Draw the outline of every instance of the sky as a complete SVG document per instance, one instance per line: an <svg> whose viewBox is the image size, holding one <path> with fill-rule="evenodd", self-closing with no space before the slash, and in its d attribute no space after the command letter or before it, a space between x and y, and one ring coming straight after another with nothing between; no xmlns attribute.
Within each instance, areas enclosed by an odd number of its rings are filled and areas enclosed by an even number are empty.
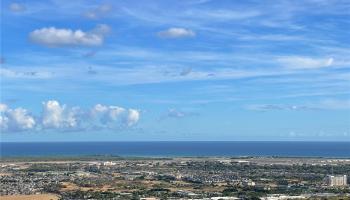
<svg viewBox="0 0 350 200"><path fill-rule="evenodd" d="M1 58L0 119L1 141L11 142L18 141L160 141L267 141L350 141L350 0L268 0L264 1L252 0L122 0L115 1L69 0L1 0Z"/></svg>

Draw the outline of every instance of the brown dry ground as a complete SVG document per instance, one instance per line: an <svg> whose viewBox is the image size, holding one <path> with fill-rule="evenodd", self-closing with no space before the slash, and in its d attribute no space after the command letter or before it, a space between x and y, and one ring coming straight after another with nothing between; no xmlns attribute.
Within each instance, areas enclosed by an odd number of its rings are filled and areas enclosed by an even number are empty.
<svg viewBox="0 0 350 200"><path fill-rule="evenodd" d="M129 188L128 186L132 185L136 186L142 186L146 188L146 189L157 188L161 187L162 188L166 188L173 192L180 190L196 192L202 191L213 192L221 192L226 188L226 184L211 186L202 187L201 189L194 189L192 184L181 181L176 181L172 183L165 182L161 181L148 180L138 181L130 181L120 180L119 179L118 184L110 184L104 185L100 187L81 187L73 183L69 182L64 182L60 183L65 187L61 188L61 192L74 191L74 190L89 191L89 190L94 191L101 191L124 192L131 192L139 190L136 188Z"/></svg>
<svg viewBox="0 0 350 200"><path fill-rule="evenodd" d="M0 173L0 176L11 176L13 174L11 173Z"/></svg>
<svg viewBox="0 0 350 200"><path fill-rule="evenodd" d="M0 197L1 200L58 200L59 198L58 196L50 194L36 194L34 195L17 195L1 196Z"/></svg>

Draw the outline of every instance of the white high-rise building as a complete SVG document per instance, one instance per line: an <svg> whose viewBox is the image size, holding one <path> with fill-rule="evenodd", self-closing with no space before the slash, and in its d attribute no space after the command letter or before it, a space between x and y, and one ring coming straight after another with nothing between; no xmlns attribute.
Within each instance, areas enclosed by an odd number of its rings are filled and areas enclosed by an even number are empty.
<svg viewBox="0 0 350 200"><path fill-rule="evenodd" d="M326 179L327 184L330 186L346 186L347 184L347 176L345 175L328 175Z"/></svg>

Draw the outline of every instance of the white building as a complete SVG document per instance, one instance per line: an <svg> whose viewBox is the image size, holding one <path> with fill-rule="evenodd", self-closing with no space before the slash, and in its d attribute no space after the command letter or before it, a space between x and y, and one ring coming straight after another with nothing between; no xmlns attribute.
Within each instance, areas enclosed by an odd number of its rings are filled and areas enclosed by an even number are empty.
<svg viewBox="0 0 350 200"><path fill-rule="evenodd" d="M326 178L326 182L328 186L346 186L347 184L347 176L345 175L328 175Z"/></svg>
<svg viewBox="0 0 350 200"><path fill-rule="evenodd" d="M256 185L255 182L249 179L246 179L242 181L243 186L255 186Z"/></svg>
<svg viewBox="0 0 350 200"><path fill-rule="evenodd" d="M103 165L106 166L113 166L117 164L117 163L111 161L110 161L103 162Z"/></svg>

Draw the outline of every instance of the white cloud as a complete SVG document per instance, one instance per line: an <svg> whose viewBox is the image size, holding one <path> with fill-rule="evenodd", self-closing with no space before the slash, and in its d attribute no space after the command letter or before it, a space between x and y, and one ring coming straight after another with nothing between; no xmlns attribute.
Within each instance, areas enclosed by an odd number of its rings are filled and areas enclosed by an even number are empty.
<svg viewBox="0 0 350 200"><path fill-rule="evenodd" d="M2 115L0 115L0 130L7 130L8 126L8 118Z"/></svg>
<svg viewBox="0 0 350 200"><path fill-rule="evenodd" d="M6 130L8 126L8 117L6 116L5 115L8 108L9 107L5 104L0 103L0 130Z"/></svg>
<svg viewBox="0 0 350 200"><path fill-rule="evenodd" d="M98 121L105 125L111 126L115 126L118 124L123 125L132 126L136 124L139 121L140 117L140 113L138 110L134 109L128 109L128 110L124 108L116 106L106 106L99 104L97 104L92 108L91 113L92 118L94 121Z"/></svg>
<svg viewBox="0 0 350 200"><path fill-rule="evenodd" d="M35 124L35 122L34 118L30 115L26 109L21 108L17 108L13 110L8 110L8 118L9 118L8 122L9 126L8 126L10 130L28 130L34 128Z"/></svg>
<svg viewBox="0 0 350 200"><path fill-rule="evenodd" d="M126 109L121 107L115 106L107 106L99 104L96 104L91 110L91 115L93 120L96 121L97 121L103 124L108 124L113 123L117 121L121 121L121 120L124 116Z"/></svg>
<svg viewBox="0 0 350 200"><path fill-rule="evenodd" d="M5 104L0 103L0 112L5 112L8 108L9 107Z"/></svg>
<svg viewBox="0 0 350 200"><path fill-rule="evenodd" d="M109 118L114 121L118 119L121 114L125 111L125 109L117 106L110 106L109 109Z"/></svg>
<svg viewBox="0 0 350 200"><path fill-rule="evenodd" d="M96 104L92 109L92 113L95 115L98 115L100 113L105 113L108 109L108 107L100 104Z"/></svg>
<svg viewBox="0 0 350 200"><path fill-rule="evenodd" d="M104 36L110 31L110 27L106 25L102 24L96 27L96 28L89 32L85 32L81 30L61 29L53 27L49 27L45 28L37 29L33 31L29 34L29 39L34 43L50 47L67 46L97 46L102 44L104 40Z"/></svg>
<svg viewBox="0 0 350 200"><path fill-rule="evenodd" d="M329 67L333 65L334 59L332 58L315 58L296 56L291 56L287 57L281 57L276 60L286 67L292 69L315 69Z"/></svg>
<svg viewBox="0 0 350 200"><path fill-rule="evenodd" d="M12 132L29 130L34 128L36 124L34 117L25 109L21 108L11 109L5 104L0 104L0 129L3 131L10 131Z"/></svg>
<svg viewBox="0 0 350 200"><path fill-rule="evenodd" d="M35 131L42 130L69 131L76 131L98 129L116 129L125 128L136 125L140 118L140 112L135 109L128 109L117 106L106 106L101 104L97 104L90 109L85 110L78 107L68 107L67 105L61 104L55 100L51 100L42 103L43 105L41 115L36 117L30 114L26 109L20 108L11 109L5 104L0 103L0 128L1 132Z"/></svg>
<svg viewBox="0 0 350 200"><path fill-rule="evenodd" d="M22 12L26 10L26 7L23 5L19 3L12 3L9 5L9 9L13 12Z"/></svg>
<svg viewBox="0 0 350 200"><path fill-rule="evenodd" d="M77 128L79 122L78 109L79 108L69 108L68 109L66 105L60 105L59 101L51 100L50 101L44 102L43 103L42 124L43 128L54 128L58 129L71 128Z"/></svg>
<svg viewBox="0 0 350 200"><path fill-rule="evenodd" d="M158 36L164 38L177 38L194 37L196 35L195 32L194 32L191 30L183 28L174 27L163 31L158 32Z"/></svg>
<svg viewBox="0 0 350 200"><path fill-rule="evenodd" d="M131 126L135 124L139 121L140 117L140 112L137 110L133 109L129 109L128 112L127 121L127 125L130 126Z"/></svg>

